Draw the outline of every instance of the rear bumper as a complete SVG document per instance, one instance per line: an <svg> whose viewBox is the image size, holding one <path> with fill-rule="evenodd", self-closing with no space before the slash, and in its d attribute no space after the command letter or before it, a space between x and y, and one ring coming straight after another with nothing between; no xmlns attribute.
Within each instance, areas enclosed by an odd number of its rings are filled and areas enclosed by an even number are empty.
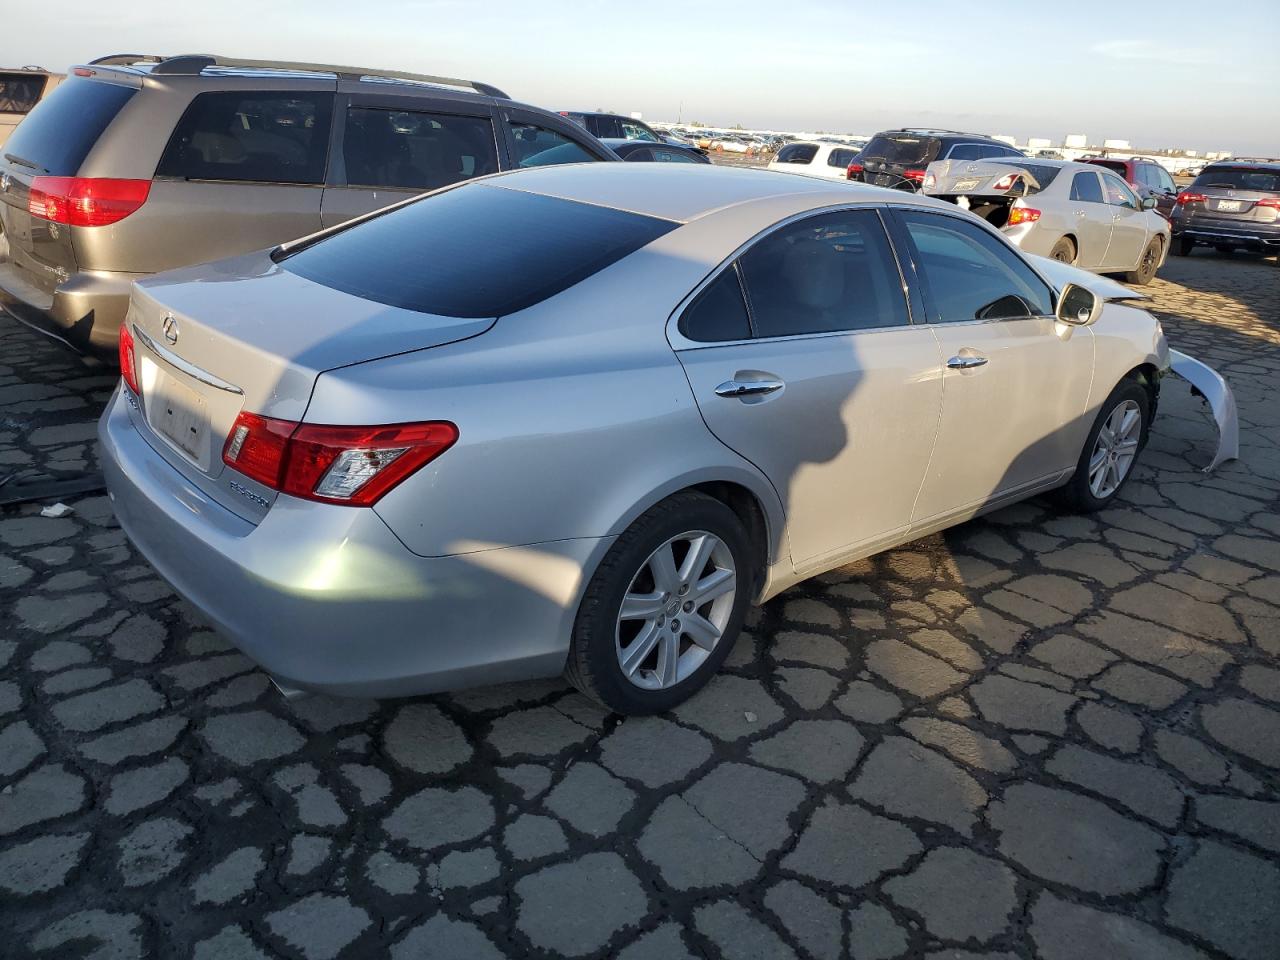
<svg viewBox="0 0 1280 960"><path fill-rule="evenodd" d="M78 350L108 357L114 356L119 327L127 311L132 282L144 275L103 272L79 272L57 286L51 295L27 279L26 272L8 261L0 261L0 304L22 320L69 343Z"/></svg>
<svg viewBox="0 0 1280 960"><path fill-rule="evenodd" d="M1190 219L1174 219L1171 224L1172 234L1175 239L1185 238L1208 244L1238 246L1256 250L1280 251L1280 220L1273 223L1261 223L1246 221L1227 221L1197 217Z"/></svg>
<svg viewBox="0 0 1280 960"><path fill-rule="evenodd" d="M353 696L400 696L554 675L563 669L585 569L604 541L582 539L430 559L410 553L372 510L311 503L281 495L260 525L254 526L203 495L148 444L130 422L126 391L117 390L99 424L103 470L116 514L128 537L163 576L243 651L286 686Z"/></svg>

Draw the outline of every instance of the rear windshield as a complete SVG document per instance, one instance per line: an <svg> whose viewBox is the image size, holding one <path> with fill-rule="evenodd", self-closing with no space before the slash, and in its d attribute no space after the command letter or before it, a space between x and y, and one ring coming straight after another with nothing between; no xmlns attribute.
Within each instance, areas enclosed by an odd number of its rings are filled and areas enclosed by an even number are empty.
<svg viewBox="0 0 1280 960"><path fill-rule="evenodd" d="M571 287L677 227L673 222L598 206L476 183L436 194L344 230L282 259L284 269L315 282L369 300L424 313L459 318L496 317L522 310Z"/></svg>
<svg viewBox="0 0 1280 960"><path fill-rule="evenodd" d="M809 164L813 159L818 149L817 144L794 144L783 147L776 156L776 162L780 163Z"/></svg>
<svg viewBox="0 0 1280 960"><path fill-rule="evenodd" d="M930 162L935 159L942 143L936 138L903 134L884 135L879 134L872 138L862 152L864 157L883 160L895 164L918 164Z"/></svg>
<svg viewBox="0 0 1280 960"><path fill-rule="evenodd" d="M0 72L0 113L25 115L38 103L47 83L47 76L41 74Z"/></svg>
<svg viewBox="0 0 1280 960"><path fill-rule="evenodd" d="M1220 187L1267 192L1280 192L1280 171L1263 168L1242 167L1212 167L1205 170L1193 183L1193 187Z"/></svg>
<svg viewBox="0 0 1280 960"><path fill-rule="evenodd" d="M1062 168L1055 166L1015 161L994 160L990 162L1026 170L1035 178L1040 187L1027 190L1031 194L1037 193L1049 186L1060 172Z"/></svg>
<svg viewBox="0 0 1280 960"><path fill-rule="evenodd" d="M19 159L20 163L34 165L41 172L57 176L74 176L90 150L124 105L136 92L134 88L91 79L73 78L61 83L48 97L41 101L17 127L3 146L3 152Z"/></svg>
<svg viewBox="0 0 1280 960"><path fill-rule="evenodd" d="M1126 164L1121 161L1095 160L1084 161L1090 164L1104 167L1113 171L1121 175L1122 177L1126 175Z"/></svg>

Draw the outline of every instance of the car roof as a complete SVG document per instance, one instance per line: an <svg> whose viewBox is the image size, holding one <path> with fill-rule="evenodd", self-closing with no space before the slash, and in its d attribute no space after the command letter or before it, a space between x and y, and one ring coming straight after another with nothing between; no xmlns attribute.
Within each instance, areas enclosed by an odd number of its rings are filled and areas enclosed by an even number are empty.
<svg viewBox="0 0 1280 960"><path fill-rule="evenodd" d="M775 171L697 164L645 164L596 163L553 166L515 171L486 178L486 183L681 222L688 222L727 207L785 197L810 197L814 207L843 202L885 202L904 199L903 193L844 181L834 181Z"/></svg>
<svg viewBox="0 0 1280 960"><path fill-rule="evenodd" d="M989 135L944 129L924 128L907 128L906 127L880 131L877 136L906 133L925 136L929 136L941 139L954 138L965 138L986 141L999 142Z"/></svg>

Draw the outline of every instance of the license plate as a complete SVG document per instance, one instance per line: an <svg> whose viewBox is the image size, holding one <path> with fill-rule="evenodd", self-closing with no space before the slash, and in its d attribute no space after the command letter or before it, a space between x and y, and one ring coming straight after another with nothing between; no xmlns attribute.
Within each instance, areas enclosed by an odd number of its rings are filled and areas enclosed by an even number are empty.
<svg viewBox="0 0 1280 960"><path fill-rule="evenodd" d="M979 184L980 180L976 178L971 178L958 181L954 184L952 189L954 192L961 193L969 191L975 188Z"/></svg>
<svg viewBox="0 0 1280 960"><path fill-rule="evenodd" d="M1239 211L1242 206L1242 200L1218 200L1216 209L1220 211Z"/></svg>
<svg viewBox="0 0 1280 960"><path fill-rule="evenodd" d="M163 372L159 372L147 403L149 424L158 432L198 464L203 464L207 451L209 421L206 400L197 393Z"/></svg>

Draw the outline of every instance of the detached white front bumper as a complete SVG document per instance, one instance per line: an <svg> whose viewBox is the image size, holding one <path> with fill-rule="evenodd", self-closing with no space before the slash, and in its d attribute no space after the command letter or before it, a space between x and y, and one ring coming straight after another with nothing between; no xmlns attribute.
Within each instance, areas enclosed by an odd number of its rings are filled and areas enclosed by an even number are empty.
<svg viewBox="0 0 1280 960"><path fill-rule="evenodd" d="M1237 407L1232 391L1223 377L1216 371L1201 361L1175 350L1169 350L1172 372L1191 383L1203 396L1212 410L1219 433L1219 445L1214 457L1203 472L1208 473L1225 461L1238 458L1239 448L1239 432Z"/></svg>

